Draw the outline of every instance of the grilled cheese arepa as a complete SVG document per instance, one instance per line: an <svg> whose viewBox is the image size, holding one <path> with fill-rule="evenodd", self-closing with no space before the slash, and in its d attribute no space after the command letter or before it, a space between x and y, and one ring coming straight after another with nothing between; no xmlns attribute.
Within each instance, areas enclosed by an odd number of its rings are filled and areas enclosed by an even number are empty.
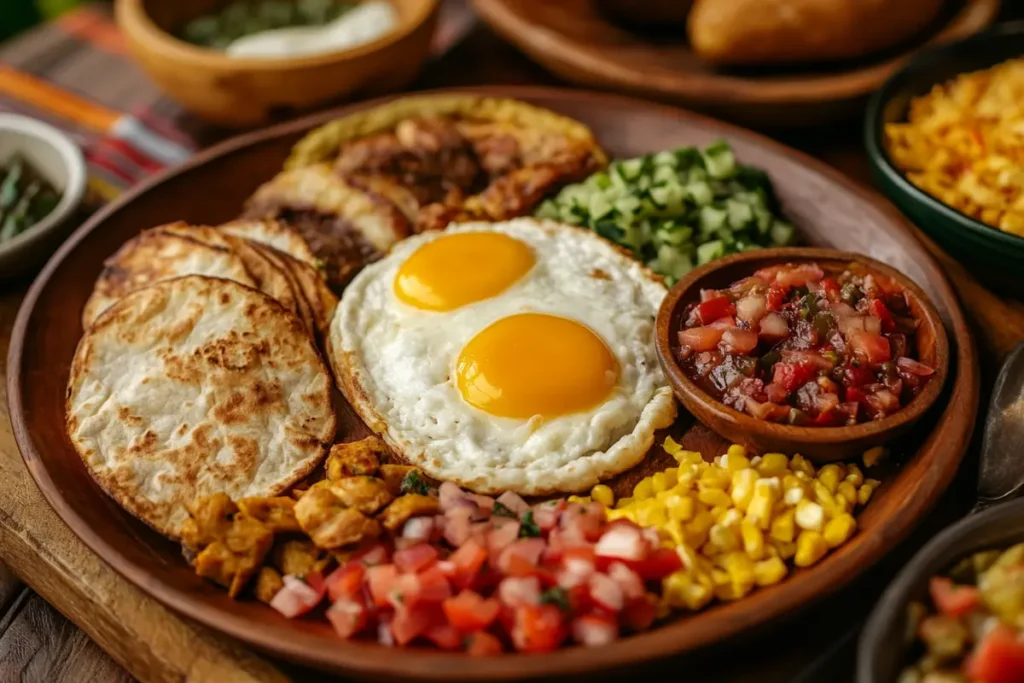
<svg viewBox="0 0 1024 683"><path fill-rule="evenodd" d="M221 492L233 499L277 495L307 475L320 463L335 435L330 375L300 320L267 295L233 281L194 275L164 281L129 294L103 313L81 339L71 368L66 405L67 434L96 482L123 507L160 532L174 539L187 515L186 506L202 496Z"/></svg>

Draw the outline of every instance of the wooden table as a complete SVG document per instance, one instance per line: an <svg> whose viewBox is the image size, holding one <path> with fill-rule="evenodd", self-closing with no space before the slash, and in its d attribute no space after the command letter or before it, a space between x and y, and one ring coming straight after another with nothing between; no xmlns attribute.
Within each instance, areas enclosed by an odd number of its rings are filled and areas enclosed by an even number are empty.
<svg viewBox="0 0 1024 683"><path fill-rule="evenodd" d="M174 615L121 578L91 552L60 521L43 500L22 463L11 432L5 395L0 394L0 554L11 570L0 564L0 681L19 680L36 683L145 680L149 681L274 682L292 680L329 680L325 676L255 655L231 641ZM692 680L728 683L781 683L789 680L871 606L878 592L916 546L962 511L953 501L972 484L970 464L926 526L904 548L837 597L809 609L796 619L727 645L732 656L722 656L721 648L679 660L661 663L630 678L640 680L684 672ZM479 84L560 84L557 80L502 43L485 27L478 24L441 60L433 64L417 83L418 88ZM953 281L977 334L988 388L999 359L1024 337L1024 304L998 298L984 289L951 258L929 245ZM871 183L860 141L860 121L824 129L784 132L775 136L830 163L860 182ZM5 358L13 319L29 282L0 283L0 352ZM835 681L852 678L851 662ZM1011 13L1024 17L1022 8Z"/></svg>

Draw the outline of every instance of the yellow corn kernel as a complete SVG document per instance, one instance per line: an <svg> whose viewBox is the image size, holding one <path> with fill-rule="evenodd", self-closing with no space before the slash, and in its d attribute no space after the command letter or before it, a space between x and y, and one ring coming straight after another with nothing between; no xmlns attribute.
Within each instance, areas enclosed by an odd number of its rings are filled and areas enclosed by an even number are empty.
<svg viewBox="0 0 1024 683"><path fill-rule="evenodd" d="M747 451L745 447L734 444L728 448L727 452L722 459L722 466L731 473L750 467L750 461L747 455Z"/></svg>
<svg viewBox="0 0 1024 683"><path fill-rule="evenodd" d="M824 507L835 507L835 499L833 495L824 484L816 480L811 484L815 500Z"/></svg>
<svg viewBox="0 0 1024 683"><path fill-rule="evenodd" d="M690 464L699 467L706 464L701 453L694 451L681 451L680 454L675 459L682 464Z"/></svg>
<svg viewBox="0 0 1024 683"><path fill-rule="evenodd" d="M696 550L686 542L682 542L676 546L676 552L683 564L684 571L692 572L696 571L698 567L699 557Z"/></svg>
<svg viewBox="0 0 1024 683"><path fill-rule="evenodd" d="M686 523L683 528L686 536L687 543L695 547L700 547L707 541L709 532L711 528L715 523L710 513L706 509L695 513L693 519Z"/></svg>
<svg viewBox="0 0 1024 683"><path fill-rule="evenodd" d="M783 500L786 507L795 507L803 500L809 497L810 494L808 485L804 482L797 480L797 485L784 489Z"/></svg>
<svg viewBox="0 0 1024 683"><path fill-rule="evenodd" d="M779 453L770 453L763 455L756 467L757 471L764 477L781 477L787 474L789 470L789 460L786 455Z"/></svg>
<svg viewBox="0 0 1024 683"><path fill-rule="evenodd" d="M864 483L870 485L876 489L882 484L879 480L871 478L867 478Z"/></svg>
<svg viewBox="0 0 1024 683"><path fill-rule="evenodd" d="M653 505L644 505L636 514L637 523L643 526L660 526L665 524L668 520L664 507L655 504Z"/></svg>
<svg viewBox="0 0 1024 683"><path fill-rule="evenodd" d="M567 498L567 502L572 503L577 503L583 505L591 502L590 497L586 496L581 496L571 495Z"/></svg>
<svg viewBox="0 0 1024 683"><path fill-rule="evenodd" d="M652 493L656 495L657 494L671 488L668 484L667 478L664 472L657 472L651 476Z"/></svg>
<svg viewBox="0 0 1024 683"><path fill-rule="evenodd" d="M677 456L683 452L681 445L676 442L673 438L669 436L663 441L663 448L666 453L674 457L678 460Z"/></svg>
<svg viewBox="0 0 1024 683"><path fill-rule="evenodd" d="M777 584L787 575L788 569L784 561L777 556L754 563L754 574L757 585L762 587Z"/></svg>
<svg viewBox="0 0 1024 683"><path fill-rule="evenodd" d="M873 467L877 464L884 458L885 452L884 447L878 446L865 451L862 457L863 461L865 467L869 468Z"/></svg>
<svg viewBox="0 0 1024 683"><path fill-rule="evenodd" d="M740 526L740 532L744 551L749 558L753 560L760 560L764 557L765 549L764 534L759 528L747 522L743 522Z"/></svg>
<svg viewBox="0 0 1024 683"><path fill-rule="evenodd" d="M710 506L727 508L731 507L732 502L729 496L724 490L717 488L702 489L698 494L698 500L703 503Z"/></svg>
<svg viewBox="0 0 1024 683"><path fill-rule="evenodd" d="M659 529L663 535L668 537L671 541L674 547L682 546L685 542L686 538L681 526L678 522L671 522L671 521L662 525Z"/></svg>
<svg viewBox="0 0 1024 683"><path fill-rule="evenodd" d="M667 469L663 471L666 481L666 488L669 489L675 487L678 481L678 467L667 468Z"/></svg>
<svg viewBox="0 0 1024 683"><path fill-rule="evenodd" d="M753 585L746 587L735 584L716 586L714 594L719 600L728 601L737 600L744 597L752 591Z"/></svg>
<svg viewBox="0 0 1024 683"><path fill-rule="evenodd" d="M794 563L799 567L808 567L819 561L828 552L828 545L820 533L813 531L805 531L801 532L797 539L796 546L796 553L794 557Z"/></svg>
<svg viewBox="0 0 1024 683"><path fill-rule="evenodd" d="M712 581L713 587L727 586L732 584L732 579L728 572L723 569L715 567L710 570L710 574Z"/></svg>
<svg viewBox="0 0 1024 683"><path fill-rule="evenodd" d="M796 534L796 527L795 520L796 510L790 509L782 513L771 522L770 533L771 538L781 542L792 542Z"/></svg>
<svg viewBox="0 0 1024 683"><path fill-rule="evenodd" d="M733 504L740 510L746 511L752 498L755 485L759 478L757 470L750 468L746 468L734 472L732 475L730 496Z"/></svg>
<svg viewBox="0 0 1024 683"><path fill-rule="evenodd" d="M788 560L794 556L797 550L797 546L796 542L784 542L772 540L771 543L778 553L779 557L784 560Z"/></svg>
<svg viewBox="0 0 1024 683"><path fill-rule="evenodd" d="M710 513L716 524L720 521L725 514L727 510L725 507L718 506L711 508Z"/></svg>
<svg viewBox="0 0 1024 683"><path fill-rule="evenodd" d="M856 487L858 487L863 484L864 480L863 474L859 467L855 464L850 464L847 468L847 475L844 480Z"/></svg>
<svg viewBox="0 0 1024 683"><path fill-rule="evenodd" d="M734 508L728 508L725 512L718 520L718 523L728 527L739 526L743 519L742 513Z"/></svg>
<svg viewBox="0 0 1024 683"><path fill-rule="evenodd" d="M656 619L664 619L671 616L672 606L663 595L656 605Z"/></svg>
<svg viewBox="0 0 1024 683"><path fill-rule="evenodd" d="M600 484L593 487L591 491L591 498L607 508L613 506L614 502L614 494L611 488L606 485Z"/></svg>
<svg viewBox="0 0 1024 683"><path fill-rule="evenodd" d="M663 580L663 598L667 604L675 608L697 610L705 606L712 598L712 588L694 580L687 572L680 570Z"/></svg>
<svg viewBox="0 0 1024 683"><path fill-rule="evenodd" d="M706 546L711 546L711 551L721 553L731 552L740 548L740 541L738 533L734 528L724 526L720 524L714 524L709 531L709 537Z"/></svg>
<svg viewBox="0 0 1024 683"><path fill-rule="evenodd" d="M666 501L666 506L669 518L674 521L681 522L691 521L695 513L695 507L693 498L689 496L677 496L678 500L672 499Z"/></svg>
<svg viewBox="0 0 1024 683"><path fill-rule="evenodd" d="M731 475L726 471L717 467L709 467L701 473L698 482L698 487L703 490L708 489L714 489L725 490L731 482Z"/></svg>
<svg viewBox="0 0 1024 683"><path fill-rule="evenodd" d="M607 509L606 512L606 518L609 522L618 519L628 519L629 515L628 511L623 509Z"/></svg>
<svg viewBox="0 0 1024 683"><path fill-rule="evenodd" d="M857 498L857 488L853 483L846 479L845 479L837 486L837 498L840 494L848 501L856 502Z"/></svg>
<svg viewBox="0 0 1024 683"><path fill-rule="evenodd" d="M747 510L746 520L764 531L770 528L773 506L779 498L779 492L780 484L778 478L771 478L767 479L761 479L756 482L753 496Z"/></svg>
<svg viewBox="0 0 1024 683"><path fill-rule="evenodd" d="M795 454L790 461L790 469L794 472L802 472L808 476L812 477L816 474L812 463L811 463L800 454Z"/></svg>
<svg viewBox="0 0 1024 683"><path fill-rule="evenodd" d="M872 496L875 487L865 482L858 490L857 495L857 502L862 506L867 504Z"/></svg>
<svg viewBox="0 0 1024 683"><path fill-rule="evenodd" d="M834 510L832 512L832 517L852 513L856 504L856 497L849 499L843 494L837 493L835 497L836 502Z"/></svg>
<svg viewBox="0 0 1024 683"><path fill-rule="evenodd" d="M632 497L620 498L616 503L616 508L621 509L628 507L634 503L634 498Z"/></svg>
<svg viewBox="0 0 1024 683"><path fill-rule="evenodd" d="M651 497L653 494L652 482L650 477L645 477L634 486L633 493L633 498L637 500L644 500Z"/></svg>
<svg viewBox="0 0 1024 683"><path fill-rule="evenodd" d="M825 522L825 513L822 505L808 500L803 500L795 507L795 522L797 526L804 530L808 530L817 532L822 530Z"/></svg>
<svg viewBox="0 0 1024 683"><path fill-rule="evenodd" d="M752 560L743 552L732 552L721 556L716 559L716 564L727 572L730 577L733 584L749 589L755 583L754 564Z"/></svg>
<svg viewBox="0 0 1024 683"><path fill-rule="evenodd" d="M806 480L800 477L795 473L788 473L781 477L781 484L784 491L797 486L803 486Z"/></svg>
<svg viewBox="0 0 1024 683"><path fill-rule="evenodd" d="M849 514L844 514L834 518L826 524L822 535L830 548L835 548L843 544L852 536L856 529L856 522L853 516Z"/></svg>
<svg viewBox="0 0 1024 683"><path fill-rule="evenodd" d="M839 465L831 463L822 467L819 471L816 479L827 488L830 493L835 494L842 477L843 473Z"/></svg>
<svg viewBox="0 0 1024 683"><path fill-rule="evenodd" d="M684 471L684 468L679 468L674 489L678 491L687 492L693 489L697 476L696 469L688 470Z"/></svg>

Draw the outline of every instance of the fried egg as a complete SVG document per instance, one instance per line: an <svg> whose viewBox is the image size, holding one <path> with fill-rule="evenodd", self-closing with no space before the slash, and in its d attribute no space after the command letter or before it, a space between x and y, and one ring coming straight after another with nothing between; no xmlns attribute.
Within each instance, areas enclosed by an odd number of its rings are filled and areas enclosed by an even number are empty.
<svg viewBox="0 0 1024 683"><path fill-rule="evenodd" d="M387 257L365 268L346 288L332 323L328 346L339 387L362 419L402 457L433 476L485 494L509 490L528 495L581 491L640 462L652 445L655 430L669 426L676 416L675 399L655 355L655 314L667 291L661 281L629 256L591 231L527 218L499 223L465 223L411 237L396 245Z"/></svg>

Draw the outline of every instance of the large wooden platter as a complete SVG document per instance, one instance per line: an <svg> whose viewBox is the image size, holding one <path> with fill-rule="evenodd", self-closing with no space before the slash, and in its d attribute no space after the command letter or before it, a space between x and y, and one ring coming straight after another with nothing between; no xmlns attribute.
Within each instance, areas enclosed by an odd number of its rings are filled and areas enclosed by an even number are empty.
<svg viewBox="0 0 1024 683"><path fill-rule="evenodd" d="M475 8L493 29L541 65L571 82L668 101L749 125L791 127L823 122L857 114L867 98L912 55L927 45L953 41L973 35L991 24L999 13L1002 0L948 0L943 15L919 35L894 48L866 58L810 67L767 67L759 69L716 69L700 61L687 46L684 27L661 30L656 35L620 27L600 11L598 0L473 0Z"/></svg>
<svg viewBox="0 0 1024 683"><path fill-rule="evenodd" d="M974 343L954 294L939 268L893 207L817 161L752 133L676 109L613 96L534 88L468 89L518 98L565 113L589 124L612 155L633 155L673 145L706 144L723 136L732 143L740 160L769 170L785 210L809 243L868 254L897 268L918 282L938 307L951 342L952 364L945 396L910 437L899 444L900 466L884 476L885 484L860 518L861 530L851 542L813 568L799 572L781 584L738 601L680 618L661 628L597 650L570 648L548 655L475 659L421 650L394 652L373 644L338 642L325 622L286 620L256 601L230 601L222 590L194 576L174 546L132 518L95 486L64 434L64 395L70 362L79 336L79 313L104 258L140 229L177 218L198 223L223 221L235 215L248 193L279 169L291 145L308 129L341 113L373 104L361 104L238 138L204 153L135 190L82 226L51 260L28 293L15 325L8 363L8 391L15 434L29 470L54 510L89 547L136 585L178 612L268 652L354 677L445 681L553 677L614 669L707 645L790 613L845 585L882 557L920 521L952 479L970 439L978 406L978 374ZM677 425L685 444L720 453L727 443L685 417ZM338 438L352 438L364 429L350 412L342 411ZM651 453L647 467L665 454ZM622 486L638 476L623 476Z"/></svg>

